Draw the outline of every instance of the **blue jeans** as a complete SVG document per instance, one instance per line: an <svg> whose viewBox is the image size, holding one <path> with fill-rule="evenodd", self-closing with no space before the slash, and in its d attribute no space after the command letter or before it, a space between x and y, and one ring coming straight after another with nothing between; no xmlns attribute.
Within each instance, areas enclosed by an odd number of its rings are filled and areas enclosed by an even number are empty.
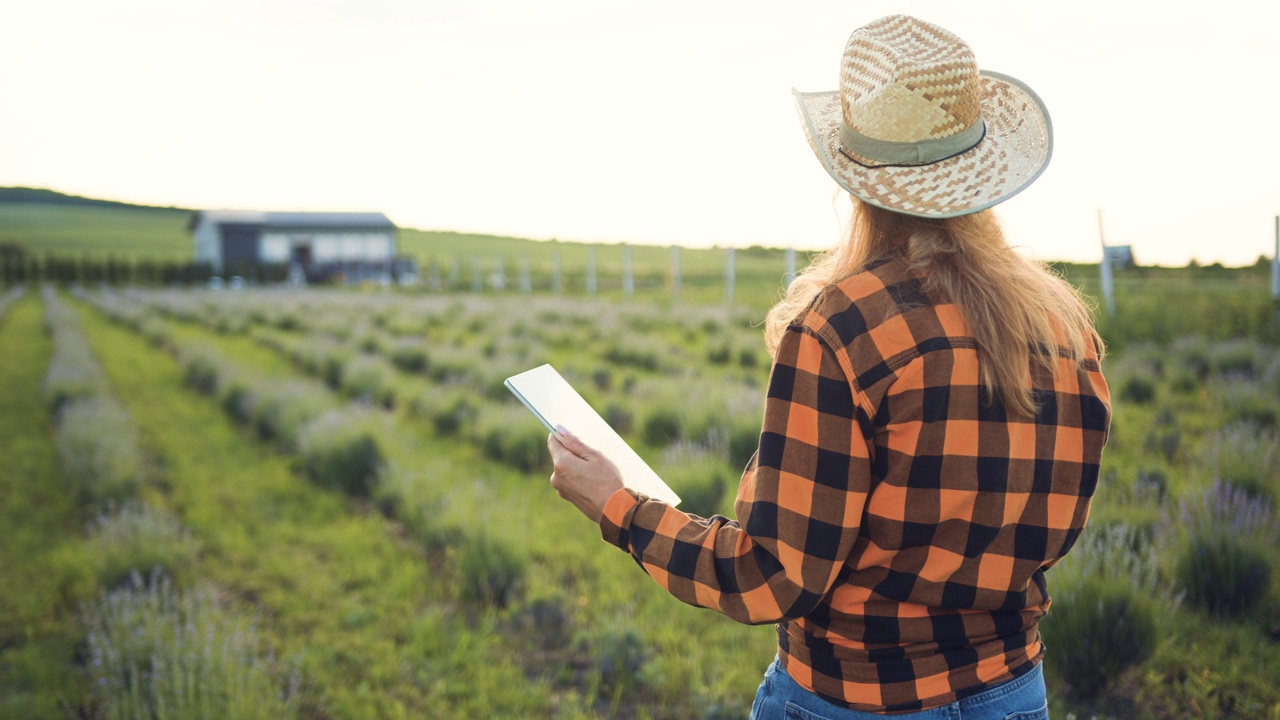
<svg viewBox="0 0 1280 720"><path fill-rule="evenodd" d="M897 720L1048 720L1049 714L1041 663L1030 672L948 705L904 714L884 715L853 710L832 704L802 687L791 678L776 658L766 672L752 707L750 720L876 720L887 717Z"/></svg>

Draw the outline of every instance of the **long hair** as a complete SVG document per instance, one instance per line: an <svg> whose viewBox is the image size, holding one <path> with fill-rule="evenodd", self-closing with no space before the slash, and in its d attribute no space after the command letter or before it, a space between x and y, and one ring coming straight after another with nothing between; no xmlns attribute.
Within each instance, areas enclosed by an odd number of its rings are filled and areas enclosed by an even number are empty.
<svg viewBox="0 0 1280 720"><path fill-rule="evenodd" d="M1029 382L1032 362L1058 378L1063 369L1057 358L1061 350L1076 362L1082 362L1091 343L1102 356L1103 346L1079 291L1042 264L1022 257L1006 244L999 222L990 210L948 219L921 218L888 211L853 198L854 210L845 242L818 257L792 281L783 298L768 312L765 325L765 342L772 356L785 330L823 289L861 271L875 260L898 257L923 274L923 290L934 303L953 303L962 311L977 346L980 380L990 401L1002 403L1011 416L1034 417L1037 407Z"/></svg>

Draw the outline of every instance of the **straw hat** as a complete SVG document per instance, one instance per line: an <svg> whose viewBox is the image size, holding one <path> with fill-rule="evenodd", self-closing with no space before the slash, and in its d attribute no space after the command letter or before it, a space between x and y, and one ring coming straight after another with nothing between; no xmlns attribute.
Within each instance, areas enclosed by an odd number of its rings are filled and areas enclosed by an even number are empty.
<svg viewBox="0 0 1280 720"><path fill-rule="evenodd" d="M969 45L948 30L912 17L894 14L865 25L851 34L842 58L839 91L805 93L793 90L808 143L838 185L866 202L898 212L925 217L942 218L975 213L1003 201L1025 188L1044 171L1052 151L1052 131L1047 111L1039 97L1028 87L1007 75L979 70Z"/></svg>

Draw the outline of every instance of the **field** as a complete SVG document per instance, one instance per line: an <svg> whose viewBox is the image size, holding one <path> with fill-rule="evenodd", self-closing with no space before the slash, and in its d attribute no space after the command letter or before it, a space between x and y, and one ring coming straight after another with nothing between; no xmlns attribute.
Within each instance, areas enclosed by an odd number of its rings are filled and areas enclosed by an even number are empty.
<svg viewBox="0 0 1280 720"><path fill-rule="evenodd" d="M755 444L768 368L754 309L727 306L534 297L337 290L223 292L155 289L10 290L0 325L2 542L0 554L0 717L135 717L148 702L183 708L175 717L376 718L418 717L743 718L774 646L771 627L745 627L671 599L548 488L544 430L502 389L502 377L552 361L618 426L698 514L730 513L739 471ZM1268 336L1269 303L1237 285L1204 291L1187 283L1124 316L1131 326L1198 333L1158 343L1129 336L1105 367L1115 396L1115 422L1089 532L1078 548L1048 576L1055 607L1043 625L1050 651L1047 667L1055 716L1280 718L1280 550L1274 506L1280 494L1280 352L1248 334ZM1252 296L1245 320L1224 329L1213 308Z"/></svg>
<svg viewBox="0 0 1280 720"><path fill-rule="evenodd" d="M544 362L554 363L682 495L688 512L730 514L740 470L756 445L769 365L759 326L786 270L783 250L755 248L735 252L736 292L727 303L724 250L682 250L682 292L675 298L669 248L632 247L635 293L624 297L623 248L405 230L400 245L452 290L357 288L225 292L175 288L0 286L0 718L703 718L744 718L774 647L773 628L744 626L670 598L547 486L546 431L502 388L502 378ZM1077 549L1047 575L1054 607L1043 623L1053 716L1087 718L1280 718L1280 439L1280 326L1264 266L1243 268L1134 268L1117 273L1117 315L1097 318L1112 353L1104 365L1114 398L1114 423L1089 529ZM187 210L129 206L0 188L0 244L34 253L185 261ZM1097 266L1059 265L1068 279L1096 298ZM599 292L587 295L587 254L595 253ZM515 279L527 260L533 284L526 294ZM559 293L550 284L555 262L564 274ZM470 292L476 262L483 272L479 292Z"/></svg>

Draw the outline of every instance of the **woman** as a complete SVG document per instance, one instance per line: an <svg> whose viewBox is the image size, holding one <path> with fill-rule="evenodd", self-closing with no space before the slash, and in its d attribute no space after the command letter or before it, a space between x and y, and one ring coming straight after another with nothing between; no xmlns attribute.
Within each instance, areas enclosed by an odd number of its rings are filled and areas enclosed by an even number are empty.
<svg viewBox="0 0 1280 720"><path fill-rule="evenodd" d="M748 623L777 623L778 653L757 694L752 718L858 718L891 713L910 718L1047 718L1048 714L1040 662L1045 652L1036 626L1051 604L1044 573L1071 548L1085 525L1110 422L1109 394L1099 367L1103 347L1074 289L1039 265L1023 259L1008 247L989 208L1023 189L1043 171L1051 151L1050 122L1039 97L1013 78L979 71L967 44L940 27L909 17L891 15L855 30L845 50L837 93L795 93L806 137L827 171L855 200L849 238L798 277L766 320L766 341L774 357L759 448L743 475L736 502L737 521L691 516L623 487L613 464L565 431L547 439L555 466L550 484L600 526L605 539L628 552L673 596Z"/></svg>

